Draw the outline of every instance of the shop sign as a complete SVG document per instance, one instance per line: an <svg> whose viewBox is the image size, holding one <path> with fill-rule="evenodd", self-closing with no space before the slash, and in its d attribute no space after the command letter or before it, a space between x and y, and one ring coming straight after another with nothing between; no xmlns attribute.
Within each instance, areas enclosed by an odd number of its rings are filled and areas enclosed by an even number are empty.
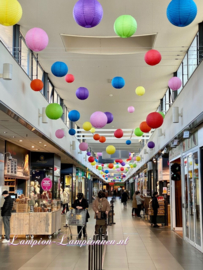
<svg viewBox="0 0 203 270"><path fill-rule="evenodd" d="M167 194L167 190L168 192L167 188L168 187L163 187L163 194Z"/></svg>
<svg viewBox="0 0 203 270"><path fill-rule="evenodd" d="M49 178L44 178L41 183L41 186L44 191L50 191L52 187L52 180Z"/></svg>

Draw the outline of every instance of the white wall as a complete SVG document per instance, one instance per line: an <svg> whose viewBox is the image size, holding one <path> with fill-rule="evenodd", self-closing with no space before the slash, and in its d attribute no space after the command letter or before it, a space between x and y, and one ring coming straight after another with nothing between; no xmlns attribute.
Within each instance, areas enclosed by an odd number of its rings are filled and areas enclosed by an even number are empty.
<svg viewBox="0 0 203 270"><path fill-rule="evenodd" d="M12 80L8 81L0 79L0 100L4 103L20 116L22 117L33 126L40 132L45 136L53 141L57 145L65 151L75 158L81 163L92 171L100 177L97 170L90 165L90 163L84 160L85 155L86 151L81 154L78 154L79 150L79 143L76 138L68 134L68 129L61 119L56 120L52 120L48 119L48 123L43 125L40 118L40 124L38 124L38 108L42 112L42 107L46 107L48 103L44 97L40 92L35 92L31 90L30 85L30 80L28 77L1 43L0 44L0 74L3 70L3 63L9 63L13 65L13 75ZM66 132L66 137L60 140L55 137L55 131L60 128L64 128ZM76 145L76 149L74 152L70 147L70 143L75 140Z"/></svg>
<svg viewBox="0 0 203 270"><path fill-rule="evenodd" d="M137 163L137 167L129 171L127 175L126 180L127 180L137 171L166 145L191 122L203 111L203 63L203 61L196 70L179 95L167 113L165 117L164 122L161 128L163 133L166 135L158 138L157 130L151 135L150 141L154 141L155 145L155 149L151 150L146 146L142 149L141 153L143 160ZM183 117L179 119L179 123L173 123L172 116L172 107L179 107L179 111L183 113ZM148 150L148 154L144 155L144 149Z"/></svg>

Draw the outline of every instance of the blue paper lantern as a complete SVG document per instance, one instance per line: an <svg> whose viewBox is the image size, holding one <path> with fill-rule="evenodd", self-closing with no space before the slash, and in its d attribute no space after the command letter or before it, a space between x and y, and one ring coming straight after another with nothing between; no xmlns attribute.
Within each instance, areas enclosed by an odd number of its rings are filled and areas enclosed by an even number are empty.
<svg viewBox="0 0 203 270"><path fill-rule="evenodd" d="M124 87L125 85L125 80L121 77L114 77L111 83L112 83L112 86L117 89L120 89Z"/></svg>
<svg viewBox="0 0 203 270"><path fill-rule="evenodd" d="M75 122L79 120L80 118L80 114L77 110L73 110L69 112L68 117L70 121Z"/></svg>
<svg viewBox="0 0 203 270"><path fill-rule="evenodd" d="M192 0L172 0L169 4L167 8L167 17L171 24L172 24L178 27L183 27L187 26L192 23L195 18L197 14L197 8L196 3Z"/></svg>
<svg viewBox="0 0 203 270"><path fill-rule="evenodd" d="M69 132L70 135L73 136L77 133L76 132L75 129L70 129Z"/></svg>
<svg viewBox="0 0 203 270"><path fill-rule="evenodd" d="M66 64L63 62L58 62L60 61L56 62L52 65L51 70L51 71L53 74L54 75L57 77L61 77L65 76L68 72L68 68Z"/></svg>
<svg viewBox="0 0 203 270"><path fill-rule="evenodd" d="M110 172L107 170L105 170L105 173L108 174Z"/></svg>
<svg viewBox="0 0 203 270"><path fill-rule="evenodd" d="M127 145L131 145L131 141L129 140L127 140L126 143Z"/></svg>

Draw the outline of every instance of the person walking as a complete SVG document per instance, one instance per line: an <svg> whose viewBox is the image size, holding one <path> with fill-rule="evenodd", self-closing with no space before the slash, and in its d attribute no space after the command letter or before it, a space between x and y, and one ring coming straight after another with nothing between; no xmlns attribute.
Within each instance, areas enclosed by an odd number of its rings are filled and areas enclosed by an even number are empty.
<svg viewBox="0 0 203 270"><path fill-rule="evenodd" d="M79 198L73 202L75 203L72 205L74 209L83 210L83 209L87 209L89 206L87 200L84 198L83 193L78 193L77 197ZM78 238L80 241L82 234L82 226L77 226ZM87 237L86 230L86 224L83 228L83 238L86 238ZM89 214L88 210L87 212L86 218L86 222L88 222L88 218L90 217Z"/></svg>
<svg viewBox="0 0 203 270"><path fill-rule="evenodd" d="M2 196L4 197L5 201L3 205L3 207L1 207L1 215L3 219L4 228L6 237L5 238L2 242L3 243L9 243L10 241L10 223L11 213L13 206L13 201L10 196L8 192L9 191L3 191Z"/></svg>
<svg viewBox="0 0 203 270"><path fill-rule="evenodd" d="M140 217L141 217L140 214L142 203L143 200L144 202L144 198L142 198L139 191L137 191L136 194L137 208L137 216Z"/></svg>
<svg viewBox="0 0 203 270"><path fill-rule="evenodd" d="M126 206L127 200L128 200L128 196L126 191L125 189L122 195L122 201L124 206Z"/></svg>
<svg viewBox="0 0 203 270"><path fill-rule="evenodd" d="M136 195L136 191L133 195L132 208L132 216L135 216L137 213L137 204Z"/></svg>
<svg viewBox="0 0 203 270"><path fill-rule="evenodd" d="M159 226L157 224L157 216L159 205L157 197L158 197L158 192L154 192L152 200L152 207L154 212L153 221L154 226L152 227L159 228Z"/></svg>
<svg viewBox="0 0 203 270"><path fill-rule="evenodd" d="M61 197L63 200L63 209L62 214L67 214L65 213L69 211L69 205L68 207L69 199L69 193L68 188L65 188L65 189Z"/></svg>

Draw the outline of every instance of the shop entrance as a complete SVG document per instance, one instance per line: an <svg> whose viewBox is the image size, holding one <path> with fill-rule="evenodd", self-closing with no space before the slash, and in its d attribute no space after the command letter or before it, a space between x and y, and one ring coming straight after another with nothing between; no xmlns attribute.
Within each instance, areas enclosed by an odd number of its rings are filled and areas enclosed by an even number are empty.
<svg viewBox="0 0 203 270"><path fill-rule="evenodd" d="M184 232L184 238L197 248L201 250L202 244L202 235L201 218L202 220L201 211L201 186L199 174L199 151L197 150L184 156L183 157L183 188L184 198L183 202Z"/></svg>

